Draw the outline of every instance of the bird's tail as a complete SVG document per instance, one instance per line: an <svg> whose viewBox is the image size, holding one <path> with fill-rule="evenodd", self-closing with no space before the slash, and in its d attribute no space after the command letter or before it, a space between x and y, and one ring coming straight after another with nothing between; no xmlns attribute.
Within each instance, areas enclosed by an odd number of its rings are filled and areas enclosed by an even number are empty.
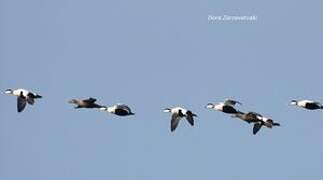
<svg viewBox="0 0 323 180"><path fill-rule="evenodd" d="M37 94L36 93L35 98L42 98L42 96Z"/></svg>
<svg viewBox="0 0 323 180"><path fill-rule="evenodd" d="M104 106L97 104L93 104L94 108L104 108L102 107L106 108L106 106Z"/></svg>
<svg viewBox="0 0 323 180"><path fill-rule="evenodd" d="M280 124L278 123L274 123L271 125L276 126L280 126Z"/></svg>
<svg viewBox="0 0 323 180"><path fill-rule="evenodd" d="M35 99L40 98L42 98L42 96L34 93L29 93L27 96Z"/></svg>

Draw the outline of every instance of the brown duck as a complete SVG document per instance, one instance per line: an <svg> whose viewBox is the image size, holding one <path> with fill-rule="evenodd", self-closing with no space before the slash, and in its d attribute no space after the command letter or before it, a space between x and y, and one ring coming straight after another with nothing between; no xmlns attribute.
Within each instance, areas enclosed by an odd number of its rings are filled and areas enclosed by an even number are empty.
<svg viewBox="0 0 323 180"><path fill-rule="evenodd" d="M82 108L101 108L102 106L95 103L96 101L96 99L91 97L90 98L81 100L75 99L70 100L69 103L77 105L76 107L75 105L75 109Z"/></svg>

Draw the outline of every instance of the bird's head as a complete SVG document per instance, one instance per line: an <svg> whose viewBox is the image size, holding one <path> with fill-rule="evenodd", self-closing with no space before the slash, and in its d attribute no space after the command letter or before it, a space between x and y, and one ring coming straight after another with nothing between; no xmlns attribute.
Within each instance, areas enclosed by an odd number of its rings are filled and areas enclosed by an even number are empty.
<svg viewBox="0 0 323 180"><path fill-rule="evenodd" d="M69 100L68 103L73 104L77 104L79 102L75 99L71 99L73 100Z"/></svg>
<svg viewBox="0 0 323 180"><path fill-rule="evenodd" d="M162 111L164 112L168 112L167 113L171 112L171 109L170 108L166 108Z"/></svg>
<svg viewBox="0 0 323 180"><path fill-rule="evenodd" d="M292 100L290 103L290 105L297 105L297 100Z"/></svg>
<svg viewBox="0 0 323 180"><path fill-rule="evenodd" d="M6 94L13 94L13 90L12 89L8 89L3 92Z"/></svg>
<svg viewBox="0 0 323 180"><path fill-rule="evenodd" d="M214 108L214 104L210 103L209 103L204 107L208 109L213 109Z"/></svg>

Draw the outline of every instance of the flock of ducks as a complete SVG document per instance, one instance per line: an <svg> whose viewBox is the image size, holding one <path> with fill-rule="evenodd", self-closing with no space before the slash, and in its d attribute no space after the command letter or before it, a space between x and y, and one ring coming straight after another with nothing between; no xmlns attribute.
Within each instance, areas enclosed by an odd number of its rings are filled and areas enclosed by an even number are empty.
<svg viewBox="0 0 323 180"><path fill-rule="evenodd" d="M236 108L236 105L242 105L242 103L238 101L230 99L228 99L223 102L218 103L214 104L209 102L206 106L207 109L210 109L223 112L224 113L229 114L234 118L238 118L245 122L249 124L253 124L253 134L257 134L258 131L264 126L268 128L271 128L276 126L280 126L280 124L267 117L255 112L249 112L245 113L240 111ZM91 97L87 99L73 99L67 102L76 105L74 109L85 108L96 108L100 110L120 116L125 116L136 115L131 111L130 107L124 104L118 104L110 107L104 106L97 104L95 98ZM198 116L191 111L181 107L176 107L172 108L165 108L163 111L171 114L171 123L170 128L171 132L175 131L180 121L185 118L191 126L194 126L194 117ZM27 104L34 105L36 99L42 98L42 96L36 93L23 89L18 89L14 90L10 89L5 90L5 94L9 94L17 96L17 111L22 112L25 108ZM306 109L311 110L323 109L323 105L319 102L308 100L292 100L289 104L296 106Z"/></svg>

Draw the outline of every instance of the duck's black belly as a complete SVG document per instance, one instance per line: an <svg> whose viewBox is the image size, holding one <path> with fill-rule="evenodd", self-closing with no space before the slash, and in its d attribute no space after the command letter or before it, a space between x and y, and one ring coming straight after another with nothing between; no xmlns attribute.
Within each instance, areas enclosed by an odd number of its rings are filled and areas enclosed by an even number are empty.
<svg viewBox="0 0 323 180"><path fill-rule="evenodd" d="M116 109L115 112L116 115L123 116L129 115L129 112L125 110L121 109Z"/></svg>
<svg viewBox="0 0 323 180"><path fill-rule="evenodd" d="M320 109L321 107L319 105L311 103L307 103L305 106L306 109L313 110Z"/></svg>

